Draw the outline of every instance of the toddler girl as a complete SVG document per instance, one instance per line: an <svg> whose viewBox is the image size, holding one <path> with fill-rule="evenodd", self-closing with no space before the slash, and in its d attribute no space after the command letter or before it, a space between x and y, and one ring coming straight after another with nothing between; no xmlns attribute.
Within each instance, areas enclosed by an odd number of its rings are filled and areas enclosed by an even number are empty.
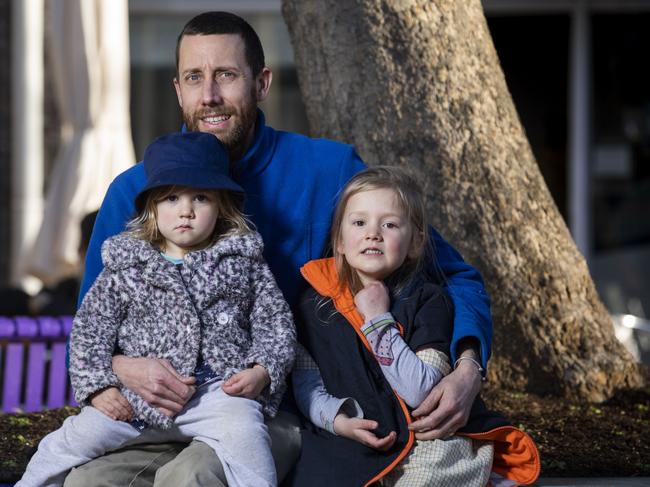
<svg viewBox="0 0 650 487"><path fill-rule="evenodd" d="M127 444L195 439L211 445L222 462L229 486L271 486L277 483L268 434L262 414L275 416L295 354L295 331L290 312L262 255L262 238L250 228L240 209L244 191L230 179L228 153L215 136L204 133L171 134L156 140L146 150L144 160L147 183L135 200L137 215L126 232L105 241L102 250L104 269L85 298L75 318L71 336L70 373L76 399L83 407L79 415L67 419L61 428L44 438L18 486L61 485L69 469ZM130 357L154 357L166 359L179 374L196 377L196 392L176 418L167 417L121 384L110 368L115 350Z"/></svg>
<svg viewBox="0 0 650 487"><path fill-rule="evenodd" d="M526 468L516 470L519 482L532 483L539 473L539 461L534 443L526 434L509 426L503 418L487 411L480 399L475 403L469 423L460 434L445 440L416 441L408 426L411 421L410 410L418 406L442 377L450 372L450 345L453 328L453 306L441 287L428 281L422 268L423 257L430 250L423 196L416 183L404 171L394 167L374 167L355 175L343 190L334 214L331 236L333 257L309 262L300 270L311 287L302 298L297 311L299 347L297 363L293 373L294 392L299 409L313 422L304 431L301 457L290 481L297 486L359 486L377 482L382 485L486 486L493 469L499 472L491 480L513 476L513 469L503 467L501 460L513 438L519 446L517 464L524 463Z"/></svg>

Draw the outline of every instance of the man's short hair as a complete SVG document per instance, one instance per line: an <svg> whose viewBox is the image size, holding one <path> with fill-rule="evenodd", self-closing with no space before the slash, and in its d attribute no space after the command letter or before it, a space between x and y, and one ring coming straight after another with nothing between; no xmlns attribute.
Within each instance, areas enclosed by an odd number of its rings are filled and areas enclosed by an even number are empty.
<svg viewBox="0 0 650 487"><path fill-rule="evenodd" d="M227 12L215 11L200 14L191 19L184 27L178 37L176 47L176 71L178 76L179 62L179 54L181 41L184 36L193 35L236 34L241 36L244 42L246 60L251 69L253 76L257 76L265 66L265 62L264 53L261 42L257 34L247 21L237 15Z"/></svg>

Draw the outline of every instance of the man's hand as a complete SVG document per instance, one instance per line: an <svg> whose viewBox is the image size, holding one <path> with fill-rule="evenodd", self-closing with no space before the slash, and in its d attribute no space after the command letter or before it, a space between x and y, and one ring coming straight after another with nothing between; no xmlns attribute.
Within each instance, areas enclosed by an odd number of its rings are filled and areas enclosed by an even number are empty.
<svg viewBox="0 0 650 487"><path fill-rule="evenodd" d="M265 387L269 385L271 381L268 372L263 366L256 364L254 367L242 370L225 381L222 387L223 391L232 396L238 396L253 399L257 398Z"/></svg>
<svg viewBox="0 0 650 487"><path fill-rule="evenodd" d="M366 322L380 315L389 311L390 307L390 300L386 286L381 281L376 281L368 284L354 296L354 301L358 310L363 316Z"/></svg>
<svg viewBox="0 0 650 487"><path fill-rule="evenodd" d="M152 358L134 358L118 355L113 357L112 365L114 372L125 386L143 398L150 406L154 407L167 416L172 417L179 413L195 391L194 383L196 378L181 376L171 365L167 360Z"/></svg>
<svg viewBox="0 0 650 487"><path fill-rule="evenodd" d="M458 361L458 367L436 385L419 407L411 413L415 420L408 428L415 431L417 440L445 439L449 437L466 424L469 417L471 407L481 387L481 376L475 364L468 360Z"/></svg>
<svg viewBox="0 0 650 487"><path fill-rule="evenodd" d="M109 387L94 394L90 399L91 405L112 419L118 421L131 421L134 413L130 404L127 400L116 387Z"/></svg>
<svg viewBox="0 0 650 487"><path fill-rule="evenodd" d="M340 413L335 417L333 426L335 432L339 435L358 442L380 451L385 451L391 448L396 440L396 432L393 431L383 438L378 438L372 431L379 427L376 421L359 418L349 418L345 413Z"/></svg>

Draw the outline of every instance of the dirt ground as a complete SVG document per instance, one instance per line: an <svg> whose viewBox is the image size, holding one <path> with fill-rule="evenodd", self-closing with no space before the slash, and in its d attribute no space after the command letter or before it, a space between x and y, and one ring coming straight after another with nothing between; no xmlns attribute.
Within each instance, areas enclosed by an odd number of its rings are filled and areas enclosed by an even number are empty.
<svg viewBox="0 0 650 487"><path fill-rule="evenodd" d="M603 404L593 405L517 392L495 390L487 386L482 394L490 407L501 412L516 425L523 429L535 439L541 452L543 477L615 477L650 476L650 389L621 392ZM75 408L64 408L43 413L21 414L0 414L0 483L16 481L20 476L31 453L43 435L57 428L67 416L76 412Z"/></svg>
<svg viewBox="0 0 650 487"><path fill-rule="evenodd" d="M573 402L549 397L541 397L530 394L484 389L483 395L490 408L501 412L536 441L542 458L542 477L621 477L650 476L650 389L638 391L622 391L606 402L598 405Z"/></svg>

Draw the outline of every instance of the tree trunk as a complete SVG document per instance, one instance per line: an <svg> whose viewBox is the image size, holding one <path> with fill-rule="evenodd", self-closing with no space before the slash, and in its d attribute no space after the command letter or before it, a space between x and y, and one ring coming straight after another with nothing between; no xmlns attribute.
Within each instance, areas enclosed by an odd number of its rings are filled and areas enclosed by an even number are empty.
<svg viewBox="0 0 650 487"><path fill-rule="evenodd" d="M352 143L366 162L407 166L422 179L433 225L482 272L493 302L494 338L489 378L502 386L593 401L605 400L617 389L640 386L642 379L631 355L616 341L610 316L599 299L583 257L579 254L542 178L511 99L479 0L283 0L283 12L293 43L302 93L313 134Z"/></svg>

